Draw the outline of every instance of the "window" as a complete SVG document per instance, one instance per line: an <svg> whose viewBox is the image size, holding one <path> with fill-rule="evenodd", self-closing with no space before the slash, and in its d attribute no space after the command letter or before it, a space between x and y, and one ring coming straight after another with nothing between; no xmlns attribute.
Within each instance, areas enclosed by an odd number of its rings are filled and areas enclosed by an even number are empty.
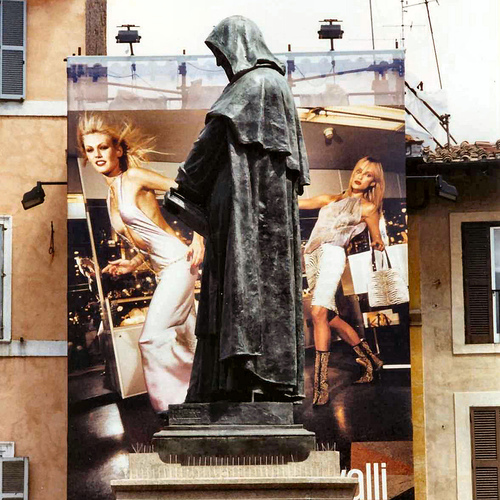
<svg viewBox="0 0 500 500"><path fill-rule="evenodd" d="M10 341L11 337L11 265L12 257L11 253L12 245L12 223L10 216L0 216L0 341Z"/></svg>
<svg viewBox="0 0 500 500"><path fill-rule="evenodd" d="M13 458L0 458L0 500L12 500L16 499L23 500L28 500L28 483L29 461L27 457L17 457Z"/></svg>
<svg viewBox="0 0 500 500"><path fill-rule="evenodd" d="M500 353L500 212L471 212L467 213L450 213L451 276L452 294L452 320L453 350L454 354L491 353Z"/></svg>
<svg viewBox="0 0 500 500"><path fill-rule="evenodd" d="M499 327L500 317L499 313L500 263L500 222L463 222L461 226L462 238L462 256L465 317L465 344L499 343Z"/></svg>
<svg viewBox="0 0 500 500"><path fill-rule="evenodd" d="M457 493L456 500L498 500L500 496L498 484L499 475L500 407L500 392L486 392L454 392L455 436Z"/></svg>
<svg viewBox="0 0 500 500"><path fill-rule="evenodd" d="M26 4L25 0L0 0L0 98L4 99L21 100L25 98L25 77L26 17Z"/></svg>
<svg viewBox="0 0 500 500"><path fill-rule="evenodd" d="M472 455L472 468L473 500L498 500L500 497L499 480L500 456L499 450L500 440L499 432L500 424L500 408L496 407L472 407L470 410L471 421Z"/></svg>

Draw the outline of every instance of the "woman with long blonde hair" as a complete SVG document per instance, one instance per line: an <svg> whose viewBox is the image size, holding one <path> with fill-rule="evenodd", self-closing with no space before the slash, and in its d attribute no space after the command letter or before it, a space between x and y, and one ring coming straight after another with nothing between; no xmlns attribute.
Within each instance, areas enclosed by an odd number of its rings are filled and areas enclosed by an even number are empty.
<svg viewBox="0 0 500 500"><path fill-rule="evenodd" d="M139 342L146 385L153 408L158 412L165 412L170 404L183 402L187 391L196 342L194 334L195 324L194 285L204 253L203 238L195 233L191 245L187 246L179 239L163 217L156 199L155 190L166 191L176 186L175 181L142 167L152 149L152 140L145 137L130 124L118 126L106 121L102 116L92 115L81 118L78 128L78 142L85 159L96 171L102 175L108 186L108 210L112 227L137 253L132 259L118 259L110 262L101 271L116 276L133 272L143 265L148 266L155 273L158 283L150 304Z"/></svg>
<svg viewBox="0 0 500 500"><path fill-rule="evenodd" d="M385 187L383 168L379 161L370 157L364 157L357 162L352 172L347 190L340 195L322 195L308 199L299 199L299 209L320 209L319 216L304 250L308 284L312 294L311 308L316 354L315 363L313 405L325 405L329 399L329 389L327 372L331 339L331 327L335 330L341 338L351 346L357 355L356 361L363 367L364 373L356 383L367 383L373 381L373 372L382 368L383 362L373 353L365 340L360 338L354 328L339 316L335 301L335 297L346 262L345 250L352 238L368 227L373 247L378 250L384 250L384 244L381 237L379 226ZM328 321L329 311L333 312L334 318Z"/></svg>

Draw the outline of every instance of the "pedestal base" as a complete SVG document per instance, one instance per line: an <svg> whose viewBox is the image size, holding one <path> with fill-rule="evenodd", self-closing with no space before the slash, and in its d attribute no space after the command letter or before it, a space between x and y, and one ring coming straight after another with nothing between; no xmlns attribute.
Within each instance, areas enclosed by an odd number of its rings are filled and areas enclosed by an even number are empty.
<svg viewBox="0 0 500 500"><path fill-rule="evenodd" d="M279 457L280 462L301 461L306 459L315 446L315 434L305 430L301 425L277 426L243 426L226 425L222 426L182 426L168 427L154 435L153 444L155 450L163 461L168 463L175 461L186 465L189 460L208 457L216 458L227 457L270 457Z"/></svg>
<svg viewBox="0 0 500 500"><path fill-rule="evenodd" d="M129 479L111 481L111 485L117 500L176 500L251 499L283 499L312 500L319 499L342 500L353 499L358 483L356 479L340 477L339 454L335 451L312 452L306 461L283 464L267 463L243 464L244 457L227 457L215 465L216 459L201 459L189 466L163 463L157 454L129 454L130 468Z"/></svg>
<svg viewBox="0 0 500 500"><path fill-rule="evenodd" d="M216 403L194 403L169 406L169 426L154 435L153 444L155 450L163 461L169 463L175 461L185 465L191 460L201 458L242 457L258 457L264 460L278 460L282 462L305 460L315 448L315 435L300 425L293 425L293 404L268 402L254 403L239 403L220 402Z"/></svg>

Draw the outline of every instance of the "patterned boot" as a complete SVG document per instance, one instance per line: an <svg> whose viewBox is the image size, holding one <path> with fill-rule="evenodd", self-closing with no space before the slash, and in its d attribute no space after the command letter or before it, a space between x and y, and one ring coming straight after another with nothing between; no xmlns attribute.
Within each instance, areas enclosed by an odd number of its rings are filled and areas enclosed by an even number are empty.
<svg viewBox="0 0 500 500"><path fill-rule="evenodd" d="M356 361L364 370L364 372L360 378L353 383L359 384L364 383L371 383L374 379L374 371L377 371L381 369L383 365L383 361L372 352L366 340L362 339L360 343L352 347L357 355Z"/></svg>
<svg viewBox="0 0 500 500"><path fill-rule="evenodd" d="M383 366L383 362L377 355L373 353L366 340L365 339L361 339L361 341L359 345L364 350L366 354L369 358L372 364L375 371L379 371Z"/></svg>
<svg viewBox="0 0 500 500"><path fill-rule="evenodd" d="M313 406L319 406L324 405L328 402L329 398L328 371L329 351L316 351L314 379Z"/></svg>

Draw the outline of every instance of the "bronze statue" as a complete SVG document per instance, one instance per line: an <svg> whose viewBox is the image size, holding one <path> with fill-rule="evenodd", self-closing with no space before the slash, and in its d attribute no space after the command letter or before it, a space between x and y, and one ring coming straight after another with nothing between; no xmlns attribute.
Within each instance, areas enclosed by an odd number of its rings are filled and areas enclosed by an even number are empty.
<svg viewBox="0 0 500 500"><path fill-rule="evenodd" d="M179 195L205 209L209 221L196 332L198 343L186 402L237 401L290 401L302 398L304 358L299 214L297 197L309 181L309 168L299 120L291 91L285 78L285 66L268 50L258 26L242 16L231 16L217 25L206 41L229 80L229 84L207 114L205 126L177 177Z"/></svg>

